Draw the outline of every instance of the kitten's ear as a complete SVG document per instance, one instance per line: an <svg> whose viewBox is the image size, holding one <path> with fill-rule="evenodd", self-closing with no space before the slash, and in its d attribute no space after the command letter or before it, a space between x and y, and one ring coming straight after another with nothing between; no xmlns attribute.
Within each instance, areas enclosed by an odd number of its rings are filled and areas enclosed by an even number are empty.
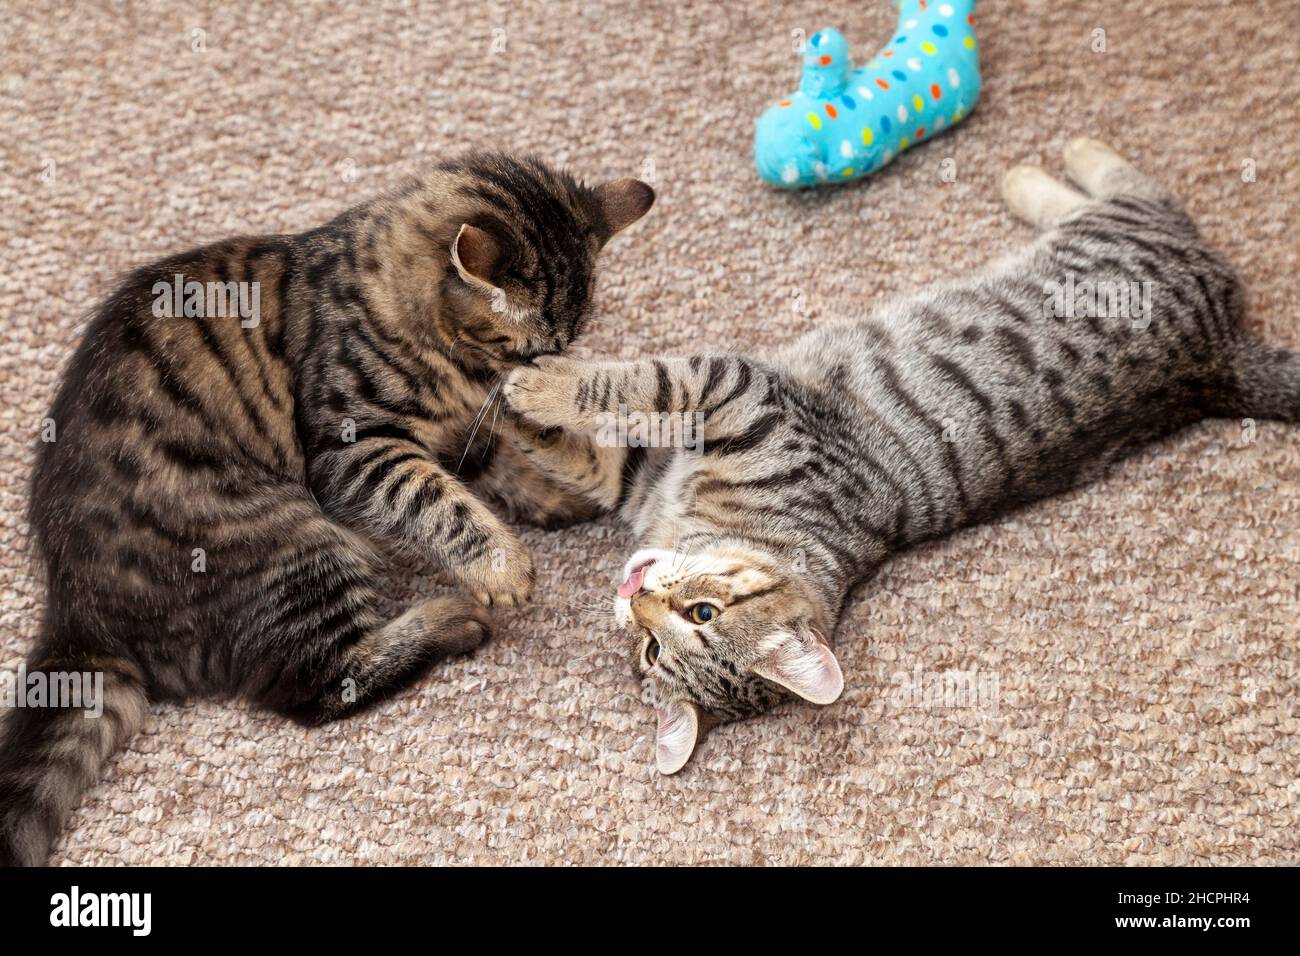
<svg viewBox="0 0 1300 956"><path fill-rule="evenodd" d="M810 628L801 626L795 633L781 632L772 639L770 652L752 669L756 674L791 691L812 703L823 705L833 703L842 694L844 683L842 673L836 657L820 636Z"/></svg>
<svg viewBox="0 0 1300 956"><path fill-rule="evenodd" d="M594 190L601 207L606 226L605 241L639 219L652 207L656 194L648 184L632 178L625 178L598 185Z"/></svg>
<svg viewBox="0 0 1300 956"><path fill-rule="evenodd" d="M683 767L693 752L697 740L699 728L699 710L692 702L674 701L664 706L656 707L657 723L656 760L658 771L666 775L675 773Z"/></svg>
<svg viewBox="0 0 1300 956"><path fill-rule="evenodd" d="M484 285L495 287L493 276L497 274L503 262L503 251L498 241L489 233L465 222L461 227L451 247L451 259L460 277L472 285Z"/></svg>

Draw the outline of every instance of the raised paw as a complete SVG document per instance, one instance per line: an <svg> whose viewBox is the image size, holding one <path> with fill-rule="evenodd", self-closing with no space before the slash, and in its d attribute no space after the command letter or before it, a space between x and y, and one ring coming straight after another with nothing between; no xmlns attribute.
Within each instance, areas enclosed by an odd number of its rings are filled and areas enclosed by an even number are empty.
<svg viewBox="0 0 1300 956"><path fill-rule="evenodd" d="M575 405L576 393L582 378L579 363L569 359L548 356L536 360L534 365L516 369L509 375L503 388L503 398L511 409L542 427L562 427L573 424L576 411Z"/></svg>

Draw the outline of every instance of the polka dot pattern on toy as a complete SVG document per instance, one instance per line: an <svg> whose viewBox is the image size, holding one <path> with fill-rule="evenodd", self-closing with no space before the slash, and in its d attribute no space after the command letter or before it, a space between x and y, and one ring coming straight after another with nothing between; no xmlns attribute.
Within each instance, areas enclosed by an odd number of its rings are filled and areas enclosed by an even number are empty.
<svg viewBox="0 0 1300 956"><path fill-rule="evenodd" d="M893 37L863 66L854 69L846 40L834 29L819 30L805 43L800 89L774 104L758 121L755 139L755 164L762 179L777 186L796 188L863 177L881 168L905 149L961 121L977 103L981 85L973 13L976 0L954 0L938 4L921 0L902 0L897 4L899 21Z"/></svg>

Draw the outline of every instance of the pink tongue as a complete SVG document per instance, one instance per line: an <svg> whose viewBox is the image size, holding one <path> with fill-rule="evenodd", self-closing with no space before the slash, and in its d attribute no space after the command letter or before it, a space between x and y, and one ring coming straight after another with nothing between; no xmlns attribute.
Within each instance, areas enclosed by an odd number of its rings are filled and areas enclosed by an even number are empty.
<svg viewBox="0 0 1300 956"><path fill-rule="evenodd" d="M641 590L642 585L645 572L645 568L639 568L631 573L623 584L618 589L617 593L620 598L629 599Z"/></svg>

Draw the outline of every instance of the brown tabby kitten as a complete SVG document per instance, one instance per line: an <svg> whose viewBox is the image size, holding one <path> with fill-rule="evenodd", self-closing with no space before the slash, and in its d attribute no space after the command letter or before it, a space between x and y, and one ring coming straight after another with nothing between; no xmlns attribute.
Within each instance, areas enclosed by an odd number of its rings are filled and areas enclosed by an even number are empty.
<svg viewBox="0 0 1300 956"><path fill-rule="evenodd" d="M790 693L822 705L836 700L844 683L829 642L849 589L902 549L1093 479L1141 444L1210 415L1300 421L1300 353L1255 342L1240 330L1241 295L1232 267L1204 245L1178 202L1101 143L1084 139L1067 149L1066 168L1087 196L1028 166L1010 172L1003 187L1012 210L1049 231L1037 242L974 277L886 305L864 320L829 323L764 361L724 354L628 363L583 363L553 358L510 374L506 402L539 426L575 430L539 435L528 454L596 504L619 511L645 545L628 561L614 609L636 675L647 681L658 710L657 764L663 773L676 772L690 757L704 718L731 720L764 711ZM622 448L586 438L579 430L604 428L619 413L702 416L703 448ZM1083 285L1108 296L1105 316L1087 304ZM1057 292L1078 290L1075 308L1057 309ZM1112 293L1123 293L1128 315L1111 313Z"/></svg>
<svg viewBox="0 0 1300 956"><path fill-rule="evenodd" d="M229 239L136 270L99 309L63 380L51 413L58 440L39 446L29 518L48 573L48 611L28 671L104 673L103 717L52 707L15 709L6 717L0 749L0 864L40 864L77 797L140 724L148 702L235 693L311 725L347 716L416 679L434 660L477 647L489 631L489 614L464 596L433 597L389 621L381 615L380 561L368 535L435 557L483 605L512 605L526 599L534 577L528 553L513 534L465 482L527 521L549 523L581 517L584 507L532 469L511 444L474 439L495 379L524 360L562 352L588 323L597 254L610 238L650 209L653 190L630 178L589 188L535 160L482 153L439 166L424 178L300 235ZM198 292L189 315L166 316L189 298L190 282L222 284ZM246 307L227 316L223 296Z"/></svg>

